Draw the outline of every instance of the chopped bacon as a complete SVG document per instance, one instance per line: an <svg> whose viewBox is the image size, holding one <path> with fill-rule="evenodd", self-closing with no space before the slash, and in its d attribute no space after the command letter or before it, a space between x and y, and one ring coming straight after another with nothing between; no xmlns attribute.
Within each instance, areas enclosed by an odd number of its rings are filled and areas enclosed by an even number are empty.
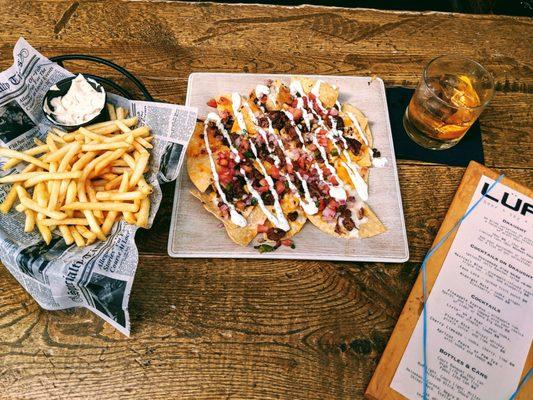
<svg viewBox="0 0 533 400"><path fill-rule="evenodd" d="M292 102L291 105L293 108L296 108L298 104L298 101L296 97Z"/></svg>
<svg viewBox="0 0 533 400"><path fill-rule="evenodd" d="M270 190L268 186L261 186L255 189L260 193L264 193L269 191Z"/></svg>
<svg viewBox="0 0 533 400"><path fill-rule="evenodd" d="M266 233L268 231L269 227L265 225L258 225L257 228L257 232L260 233Z"/></svg>
<svg viewBox="0 0 533 400"><path fill-rule="evenodd" d="M218 160L218 164L221 166L228 166L229 162L228 159L224 158L222 158Z"/></svg>
<svg viewBox="0 0 533 400"><path fill-rule="evenodd" d="M248 140L243 139L240 144L240 149L245 152L250 149L250 144Z"/></svg>
<svg viewBox="0 0 533 400"><path fill-rule="evenodd" d="M213 98L211 99L207 102L208 107L216 108L217 107L217 103L215 99Z"/></svg>
<svg viewBox="0 0 533 400"><path fill-rule="evenodd" d="M267 238L276 242L282 239L286 232L278 228L270 228L267 233Z"/></svg>
<svg viewBox="0 0 533 400"><path fill-rule="evenodd" d="M305 163L306 161L305 157L300 157L297 162L298 165L300 169L304 169L305 167Z"/></svg>
<svg viewBox="0 0 533 400"><path fill-rule="evenodd" d="M267 180L264 178L260 180L259 183L262 186L267 186L268 184Z"/></svg>
<svg viewBox="0 0 533 400"><path fill-rule="evenodd" d="M268 96L265 94L259 99L261 103L266 103L268 99Z"/></svg>
<svg viewBox="0 0 533 400"><path fill-rule="evenodd" d="M235 207L240 210L243 210L245 207L245 202L241 200L240 200L235 203Z"/></svg>

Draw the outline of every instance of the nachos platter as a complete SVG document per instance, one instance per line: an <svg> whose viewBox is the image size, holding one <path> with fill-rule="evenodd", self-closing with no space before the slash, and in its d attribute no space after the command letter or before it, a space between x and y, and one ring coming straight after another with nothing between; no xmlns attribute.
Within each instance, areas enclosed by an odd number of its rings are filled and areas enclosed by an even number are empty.
<svg viewBox="0 0 533 400"><path fill-rule="evenodd" d="M183 180L188 178L188 195L205 210L202 215L196 215L198 223L208 218L217 222L215 232L203 232L207 240L214 240L220 230L225 230L225 244L233 242L236 252L253 250L257 253L299 252L300 236L305 236L310 228L320 233L321 241L345 242L344 247L357 247L356 243L386 234L389 228L379 217L381 211L370 208L369 203L381 204L370 197L377 192L370 190L371 176L375 169L390 169L388 160L375 145L371 122L355 102L344 101L340 95L343 88L325 78L293 76L287 79L261 79L243 89L214 92L207 98L188 146Z"/></svg>

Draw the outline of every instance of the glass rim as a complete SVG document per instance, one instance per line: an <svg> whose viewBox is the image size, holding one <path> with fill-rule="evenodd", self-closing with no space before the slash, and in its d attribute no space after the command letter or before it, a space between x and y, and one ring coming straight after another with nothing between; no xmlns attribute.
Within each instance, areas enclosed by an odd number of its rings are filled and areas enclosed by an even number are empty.
<svg viewBox="0 0 533 400"><path fill-rule="evenodd" d="M494 79L491 73L482 65L478 62L469 58L462 56L458 55L446 54L442 54L430 60L424 68L423 75L423 80L425 85L430 91L433 96L439 101L449 107L453 107L454 109L458 109L477 110L486 107L493 97L494 93ZM481 104L477 106L473 107L465 106L457 106L446 101L442 99L437 95L432 87L428 83L428 70L431 65L438 60L442 59L444 58L453 58L458 59L469 62L473 64L480 69L489 77L490 82L491 86L491 90L490 94L486 100Z"/></svg>

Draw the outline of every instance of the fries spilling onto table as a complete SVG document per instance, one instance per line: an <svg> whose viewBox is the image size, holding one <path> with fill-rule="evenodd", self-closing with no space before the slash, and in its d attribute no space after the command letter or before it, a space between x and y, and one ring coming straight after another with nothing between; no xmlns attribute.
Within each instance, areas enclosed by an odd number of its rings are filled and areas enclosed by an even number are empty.
<svg viewBox="0 0 533 400"><path fill-rule="evenodd" d="M70 134L51 127L45 142L35 139L36 146L22 152L0 147L0 157L8 159L1 169L8 171L21 163L27 164L20 173L14 173L0 178L0 184L13 184L0 207L0 211L5 214L14 208L25 215L25 231L30 232L37 228L47 245L52 240L52 232L57 231L68 245L86 246L98 240L105 240L118 220L143 227L147 227L150 208L150 195L153 189L145 180L144 175L148 170L152 137L148 126L138 126L138 117L128 117L126 109L107 104L111 120L80 128Z"/></svg>

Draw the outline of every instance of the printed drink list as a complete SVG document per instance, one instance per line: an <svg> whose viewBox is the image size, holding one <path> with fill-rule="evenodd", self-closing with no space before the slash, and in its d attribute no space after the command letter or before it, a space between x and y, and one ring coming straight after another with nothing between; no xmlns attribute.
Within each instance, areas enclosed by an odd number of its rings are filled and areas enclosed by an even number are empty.
<svg viewBox="0 0 533 400"><path fill-rule="evenodd" d="M533 236L531 226L533 211L533 202L531 198L499 182L460 226L427 302L427 329L428 399L449 400L471 399L475 400L508 399L517 387L533 337L533 303L532 299L533 275ZM418 321L390 387L409 399L422 399L422 317ZM470 207L485 193L493 180L482 175L470 203Z"/></svg>

